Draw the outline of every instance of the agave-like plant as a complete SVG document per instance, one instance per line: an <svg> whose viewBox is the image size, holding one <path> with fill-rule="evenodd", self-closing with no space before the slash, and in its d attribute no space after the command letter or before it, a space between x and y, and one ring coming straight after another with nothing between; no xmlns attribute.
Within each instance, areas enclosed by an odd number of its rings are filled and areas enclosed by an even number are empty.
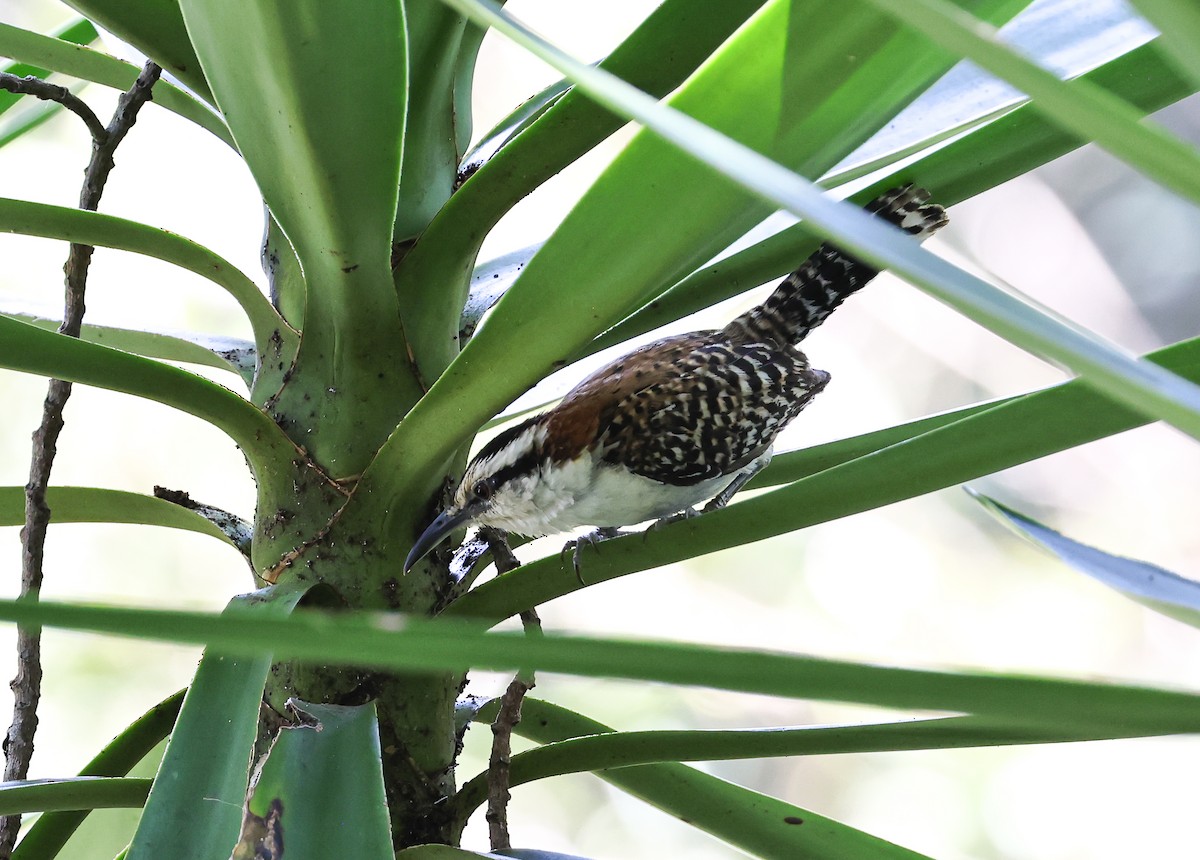
<svg viewBox="0 0 1200 860"><path fill-rule="evenodd" d="M175 77L155 84L152 99L237 150L266 202L265 287L206 248L143 223L44 204L0 198L0 229L149 255L204 276L235 298L254 332L250 343L89 326L75 339L18 310L0 315L0 367L141 396L208 421L238 443L258 489L252 524L177 498L52 486L47 499L54 521L133 522L199 531L234 545L248 560L254 590L232 598L224 615L0 600L0 618L206 646L190 687L129 726L78 780L0 786L0 812L43 811L12 856L56 857L88 808L145 804L126 858L479 857L456 847L468 816L492 795L492 823L500 823L507 786L586 770L756 857L920 857L863 831L685 767L683 761L1149 736L1200 730L1200 694L1078 681L900 669L780 653L542 633L491 633L491 626L586 585L556 551L476 585L489 556L482 543L468 546L453 563L436 556L404 574L404 559L483 426L550 372L787 273L825 237L895 272L1016 345L1071 370L1074 380L776 457L751 487L774 489L722 510L583 552L587 585L764 539L957 484L1159 419L1200 438L1200 341L1186 340L1140 359L897 238L853 206L900 182L917 182L950 207L1092 140L1185 198L1200 201L1200 155L1142 117L1200 88L1200 18L1187 0L1137 0L1134 5L1166 35L1123 50L1067 83L1009 48L992 30L1022 12L1028 0L724 0L665 0L609 55L592 67L566 56L487 0L68 0L84 17L52 36L0 24L0 52L33 72L128 89L139 70L89 46L101 27L133 45ZM506 703L459 701L467 670L520 668L956 714L917 721L749 732L623 733L552 703L526 697L518 730L538 746L467 780L455 778L465 723L496 720ZM490 264L477 260L483 240L512 206L632 119L642 126L543 245ZM560 68L565 80L526 102L469 150L476 55L489 27ZM999 515L1076 564L1193 623L1198 602L1192 584L1112 560L989 501ZM1027 95L962 115L926 111L892 122L965 56ZM778 209L804 220L711 265L706 264ZM151 785L124 775L166 736L168 749ZM0 488L6 524L23 521L20 488ZM231 389L176 366L180 362L229 371ZM24 135L46 112L27 111L0 139ZM501 736L512 725L512 700L497 722ZM845 160L874 138L868 161Z"/></svg>

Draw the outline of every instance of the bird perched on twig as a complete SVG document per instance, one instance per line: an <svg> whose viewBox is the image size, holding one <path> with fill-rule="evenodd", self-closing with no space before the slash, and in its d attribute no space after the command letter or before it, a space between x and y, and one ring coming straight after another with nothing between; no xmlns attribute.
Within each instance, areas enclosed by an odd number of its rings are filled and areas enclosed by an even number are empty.
<svg viewBox="0 0 1200 860"><path fill-rule="evenodd" d="M721 329L668 337L634 350L584 379L556 406L497 435L471 460L450 504L422 533L405 562L407 571L455 529L470 524L487 525L520 535L539 536L594 525L604 537L620 526L695 514L695 505L710 499L705 511L721 507L769 461L776 436L829 383L829 373L815 369L795 345L851 295L872 279L878 271L826 243L785 279L766 300ZM929 193L910 185L888 191L867 206L867 211L922 240L949 222L942 206L928 202Z"/></svg>

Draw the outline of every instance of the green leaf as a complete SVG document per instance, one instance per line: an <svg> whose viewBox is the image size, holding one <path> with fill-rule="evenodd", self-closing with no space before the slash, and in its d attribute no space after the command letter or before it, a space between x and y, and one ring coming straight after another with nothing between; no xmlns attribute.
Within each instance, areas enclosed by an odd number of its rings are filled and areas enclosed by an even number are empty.
<svg viewBox="0 0 1200 860"><path fill-rule="evenodd" d="M285 836L288 860L325 860L339 856L364 860L394 858L383 779L377 717L374 704L352 707L288 701L300 723L282 727L261 770L248 806L248 812L261 819L275 810Z"/></svg>
<svg viewBox="0 0 1200 860"><path fill-rule="evenodd" d="M238 838L247 788L251 753L256 735L264 685L271 661L269 648L251 656L234 656L223 649L210 647L206 650L185 698L128 854L129 860L228 860ZM306 589L278 587L232 599L223 618L236 618L252 625L290 613Z"/></svg>
<svg viewBox="0 0 1200 860"><path fill-rule="evenodd" d="M1073 370L1112 399L1200 438L1200 388L1148 363L1139 361L1080 327L961 270L914 245L904 235L857 208L827 200L815 186L766 157L671 107L666 107L607 74L574 61L483 0L448 0L505 33L569 75L595 98L641 122L675 146L716 169L745 188L799 216L809 218L844 249L880 268L891 268L938 299L1024 349ZM472 341L442 379L453 379L462 392L469 383L454 368L471 369L470 360L505 342L510 359L513 353L509 337L520 330L520 320L511 319L505 311L521 308L527 320L534 309L521 307L531 294L520 288L539 267L553 241L532 261L516 287L496 306L492 318L501 334L489 339L486 328ZM521 341L524 353L538 356L538 349L530 343L535 335L525 331ZM478 365L471 370L474 379L496 383ZM487 405L486 394L471 392ZM437 406L449 398L446 394L434 401Z"/></svg>
<svg viewBox="0 0 1200 860"><path fill-rule="evenodd" d="M134 221L94 212L27 201L0 198L0 231L50 238L134 252L170 263L203 276L227 291L247 316L264 361L284 359L288 361L298 342L298 334L285 324L255 283L231 263L208 249L174 233Z"/></svg>
<svg viewBox="0 0 1200 860"><path fill-rule="evenodd" d="M807 810L713 777L681 764L656 764L610 770L596 774L608 783L748 853L766 858L805 858L809 860L843 860L847 858L868 857L883 860L915 860L924 856ZM523 720L516 728L517 733L543 744L613 731L610 727L563 708L541 701L527 699L523 706Z"/></svg>
<svg viewBox="0 0 1200 860"><path fill-rule="evenodd" d="M83 341L107 346L146 357L197 364L233 372L239 375L247 386L253 385L257 350L252 342L233 338L221 338L191 333L172 334L83 323L80 337ZM32 311L22 311L9 308L0 310L0 315L48 331L57 331L62 321L44 316Z"/></svg>
<svg viewBox="0 0 1200 860"><path fill-rule="evenodd" d="M454 127L457 150L460 154L467 152L474 132L473 97L476 64L483 41L487 33L486 29L467 20L456 61L456 75L452 108L454 115Z"/></svg>
<svg viewBox="0 0 1200 860"><path fill-rule="evenodd" d="M605 771L661 762L706 761L804 755L818 755L1073 742L1114 738L1115 734L1053 726L1032 728L972 717L947 717L863 725L768 728L716 731L679 731L599 732L552 742L512 757L511 786L570 773ZM466 783L455 798L456 812L464 818L485 800L487 789L485 772ZM493 718L494 706L483 710L477 718L483 721Z"/></svg>
<svg viewBox="0 0 1200 860"><path fill-rule="evenodd" d="M923 417L913 421L807 448L783 452L773 457L771 463L746 486L751 489L788 484L909 440L931 431L954 424L957 433L969 433L976 425L966 423L967 419L990 412L993 408L1026 397L1034 399L1045 396L1037 402L1038 410L1053 411L1059 402L1053 393L1060 390L1061 386L1030 394L984 402L958 409ZM1022 438L1009 423L1003 426L1013 438L1001 437L1006 441L1019 445ZM1031 459L1044 453L1040 445L1029 439L1037 452L1029 455ZM980 420L981 425L990 423L997 416L990 415Z"/></svg>
<svg viewBox="0 0 1200 860"><path fill-rule="evenodd" d="M102 750L81 772L80 776L123 776L169 735L178 715L185 691L180 691L156 705L128 727ZM21 839L13 854L13 860L44 860L55 857L86 817L87 811L46 813L38 818Z"/></svg>
<svg viewBox="0 0 1200 860"><path fill-rule="evenodd" d="M1200 202L1200 157L1195 148L1166 131L1128 103L1084 81L1063 82L1059 78L1005 46L991 27L946 0L912 0L906 3L895 3L890 0L867 0L878 9L897 18L946 49L971 60L1029 95L1037 109L1062 128L1092 141L1172 191Z"/></svg>
<svg viewBox="0 0 1200 860"><path fill-rule="evenodd" d="M187 33L177 0L65 0L68 4L150 57L211 103L212 98L198 60Z"/></svg>
<svg viewBox="0 0 1200 860"><path fill-rule="evenodd" d="M41 125L62 110L62 106L56 102L27 99L0 121L0 147L4 147ZM77 96L82 87L78 85L70 90Z"/></svg>
<svg viewBox="0 0 1200 860"><path fill-rule="evenodd" d="M280 469L285 469L295 448L276 424L261 410L227 389L187 371L110 348L49 332L0 316L0 368L53 377L143 397L192 414L216 426L236 441L246 453L260 479Z"/></svg>
<svg viewBox="0 0 1200 860"><path fill-rule="evenodd" d="M464 302L468 277L484 238L514 204L621 127L625 122L581 93L569 92L553 104L490 158L444 206L397 269L396 278L407 330L427 376L437 376L457 354L458 313ZM710 5L699 15L692 0L665 0L599 65L644 90L662 97L676 87L761 5L762 0L728 0ZM522 116L524 105L510 119ZM532 98L534 105L545 95Z"/></svg>
<svg viewBox="0 0 1200 860"><path fill-rule="evenodd" d="M70 523L127 523L153 525L196 532L219 538L233 547L238 548L228 535L210 520L191 510L159 498L125 491L88 487L52 486L47 489L46 500L52 512L51 524ZM19 526L24 524L24 486L0 486L0 526Z"/></svg>
<svg viewBox="0 0 1200 860"><path fill-rule="evenodd" d="M303 340L289 379L274 401L282 414L309 414L303 442L309 454L335 477L358 475L422 389L401 327L391 269L391 240L396 211L406 106L407 46L401 2L328 3L323 0L182 0L184 18L214 94L271 213L296 253L306 286Z"/></svg>
<svg viewBox="0 0 1200 860"><path fill-rule="evenodd" d="M464 342L470 339L487 311L496 303L516 280L524 268L541 247L542 242L506 254L476 266L472 273L470 290L460 316L458 336Z"/></svg>
<svg viewBox="0 0 1200 860"><path fill-rule="evenodd" d="M125 91L131 87L140 72L139 68L98 51L69 42L0 23L0 55L62 74ZM160 81L154 87L153 102L199 125L227 143L232 144L232 139L222 119L200 101L166 81Z"/></svg>
<svg viewBox="0 0 1200 860"><path fill-rule="evenodd" d="M107 808L136 808L142 806L150 787L150 780L142 778L102 777L76 777L63 779L43 779L0 783L0 815L20 814L29 812L77 810Z"/></svg>
<svg viewBox="0 0 1200 860"><path fill-rule="evenodd" d="M1165 50L1169 55L1174 66L1192 82L1193 86L1200 88L1200 51L1196 50L1200 42L1200 9L1190 0L1131 0L1131 4L1161 32Z"/></svg>
<svg viewBox="0 0 1200 860"><path fill-rule="evenodd" d="M464 17L443 5L422 0L404 0L404 17L409 59L404 142L399 179L399 200L396 206L392 242L409 243L423 232L454 191L460 156L455 105L459 80L459 57L468 25ZM468 40L467 50L478 50L478 41Z"/></svg>
<svg viewBox="0 0 1200 860"><path fill-rule="evenodd" d="M1143 416L1113 404L1078 380L1045 390L928 419L810 450L777 456L763 482L803 477L785 487L691 520L670 524L654 531L605 541L602 552L585 551L581 557L588 584L754 541L912 498L1149 423ZM570 562L556 554L525 565L478 587L455 601L442 615L476 617L493 623L582 587ZM1200 380L1200 340L1192 340L1150 354L1148 358L1189 379Z"/></svg>
<svg viewBox="0 0 1200 860"><path fill-rule="evenodd" d="M690 271L770 212L771 207L717 171L698 170L694 159L654 134L644 132L637 135L582 198L492 312L489 319L401 424L358 484L380 498L433 489L445 465L470 432L602 330L616 322L686 272ZM804 171L818 176L866 139L951 64L939 51L921 51L914 38L896 31L888 18L837 5L808 0L794 4L769 2L671 97L670 117L682 123L685 110ZM606 107L629 116L629 102L636 102L639 122L663 110L651 98L631 89L604 71L563 59L557 51L530 37L542 53ZM479 21L512 33L508 17L475 0L446 0ZM688 118L687 130L724 141L723 162L751 151ZM987 8L998 17L1015 11L1021 2L989 2ZM811 51L811 33L824 33L820 51ZM621 92L621 101L596 96L600 90ZM873 224L895 242L892 229ZM534 321L553 318L550 328ZM406 522L395 531L414 531Z"/></svg>
<svg viewBox="0 0 1200 860"><path fill-rule="evenodd" d="M762 728L715 731L700 730L616 732L601 733L549 743L512 757L509 783L514 786L569 773L596 772L660 762L707 761L792 756L1073 742L1114 738L1113 732L1048 726L1035 729L972 717L948 717L862 725ZM487 794L487 772L466 782L455 798L457 814L464 818L485 801ZM477 718L486 721L494 716L494 706L482 712Z"/></svg>
<svg viewBox="0 0 1200 860"><path fill-rule="evenodd" d="M444 845L430 844L409 847L395 854L396 860L476 860L481 857L486 858L498 858L502 855L467 851L462 849Z"/></svg>
<svg viewBox="0 0 1200 860"><path fill-rule="evenodd" d="M482 633L476 625L377 613L350 614L302 610L285 619L232 611L220 616L203 613L16 601L0 601L0 620L186 643L205 643L224 654L273 654L278 660L298 660L408 671L458 670L465 666L507 671L525 667L551 672L694 685L781 697L823 699L897 708L974 713L1030 728L1063 727L1131 736L1200 731L1200 695L1166 690L990 673L957 673L891 668L789 654L676 643L590 638L547 633L543 638L529 639L518 633Z"/></svg>
<svg viewBox="0 0 1200 860"><path fill-rule="evenodd" d="M468 178L498 153L501 149L545 114L573 85L568 79L564 78L549 85L523 102L508 115L496 123L463 158L461 170Z"/></svg>
<svg viewBox="0 0 1200 860"><path fill-rule="evenodd" d="M191 37L223 114L268 206L295 247L311 285L329 275L332 284L347 281L345 269L384 280L390 290L389 251L400 167L400 144L405 112L405 36L398 3L360 4L356 11L318 0L245 2L238 0L184 0L180 4ZM342 299L362 302L361 289ZM329 285L315 292L332 292Z"/></svg>
<svg viewBox="0 0 1200 860"><path fill-rule="evenodd" d="M95 28L89 20L76 18L61 27L52 34L52 38L80 45L87 45L99 38ZM19 77L31 76L43 78L49 76L49 71L38 66L22 63L13 63L0 68L0 71ZM24 96L4 90L0 92L0 113L4 113L23 100ZM49 106L56 110L61 109L61 105L52 101Z"/></svg>
<svg viewBox="0 0 1200 860"><path fill-rule="evenodd" d="M1086 142L1048 122L1028 103L882 178L849 199L861 204L914 176L936 191L938 201L948 206L970 198L1079 147ZM619 343L786 274L817 248L821 239L807 223L800 223L687 276L652 302L590 343L586 349L590 353ZM1080 77L1136 105L1141 111L1152 112L1191 94L1194 90L1173 73L1159 53L1157 41L1137 48ZM823 178L822 186L834 187L848 181L849 173L836 173Z"/></svg>
<svg viewBox="0 0 1200 860"><path fill-rule="evenodd" d="M1200 582L1188 579L1149 563L1114 555L1075 541L1016 511L978 492L967 489L986 510L1019 534L1069 565L1121 593L1125 596L1158 612L1195 627L1200 627Z"/></svg>

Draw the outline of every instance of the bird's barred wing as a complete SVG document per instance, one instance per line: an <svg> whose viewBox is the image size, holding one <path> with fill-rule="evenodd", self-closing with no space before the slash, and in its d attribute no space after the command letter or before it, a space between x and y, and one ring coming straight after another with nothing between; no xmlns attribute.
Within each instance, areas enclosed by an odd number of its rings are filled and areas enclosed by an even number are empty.
<svg viewBox="0 0 1200 860"><path fill-rule="evenodd" d="M783 350L764 344L730 344L715 336L706 343L691 350L601 416L605 459L623 464L636 474L672 485L687 485L737 472L772 445L776 436L828 382L828 373L812 369L801 352L791 348Z"/></svg>

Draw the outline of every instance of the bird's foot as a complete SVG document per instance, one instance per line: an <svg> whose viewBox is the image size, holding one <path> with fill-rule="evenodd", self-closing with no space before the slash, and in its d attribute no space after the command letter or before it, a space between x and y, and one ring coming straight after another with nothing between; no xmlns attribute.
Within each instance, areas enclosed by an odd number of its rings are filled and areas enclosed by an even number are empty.
<svg viewBox="0 0 1200 860"><path fill-rule="evenodd" d="M659 519L655 521L643 532L643 536L673 523L692 519L702 514L693 507L688 507L682 511Z"/></svg>
<svg viewBox="0 0 1200 860"><path fill-rule="evenodd" d="M600 527L575 539L569 541L565 543L560 555L564 562L566 554L570 551L572 555L572 566L577 579L581 585L588 585L582 575L581 551L584 546L594 546L598 552L599 544L606 540L616 537L622 534L617 527Z"/></svg>

